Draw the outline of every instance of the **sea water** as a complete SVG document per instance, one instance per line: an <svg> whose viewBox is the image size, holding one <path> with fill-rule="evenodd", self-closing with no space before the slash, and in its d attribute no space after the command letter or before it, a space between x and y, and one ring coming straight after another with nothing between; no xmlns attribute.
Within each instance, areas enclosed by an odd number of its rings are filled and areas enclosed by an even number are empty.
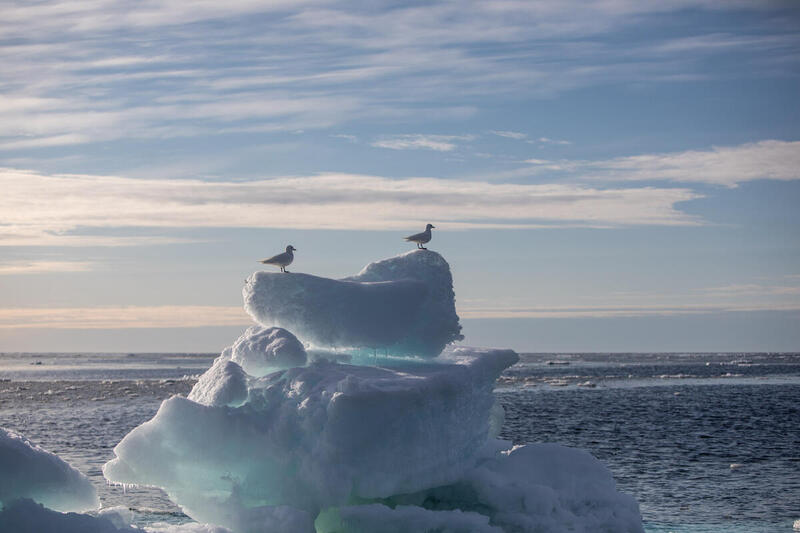
<svg viewBox="0 0 800 533"><path fill-rule="evenodd" d="M621 490L638 498L648 533L689 533L735 531L759 533L792 531L794 521L800 518L800 354L523 354L519 363L502 374L496 392L507 413L502 436L517 443L554 442L585 449L609 465ZM70 354L0 354L0 425L19 432L73 464L93 479L104 506L123 505L133 509L137 524L190 521L159 489L106 485L100 467L113 456L112 449L127 432L152 417L162 400L174 394L187 394L199 374L211 365L214 354Z"/></svg>

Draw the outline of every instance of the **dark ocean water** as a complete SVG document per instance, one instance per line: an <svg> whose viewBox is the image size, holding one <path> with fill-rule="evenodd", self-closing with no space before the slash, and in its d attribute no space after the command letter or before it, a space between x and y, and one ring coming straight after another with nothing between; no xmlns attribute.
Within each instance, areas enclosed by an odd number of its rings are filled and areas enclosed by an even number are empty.
<svg viewBox="0 0 800 533"><path fill-rule="evenodd" d="M523 354L521 362L505 372L498 383L497 394L507 413L502 436L517 443L552 442L587 449L612 469L620 490L638 498L648 533L752 532L757 533L792 531L794 521L800 519L800 354ZM186 394L197 376L211 364L213 354L0 354L0 426L13 429L63 457L92 478L105 506L124 505L133 508L138 524L189 521L158 489L106 486L99 468L113 456L112 449L128 431L152 417L162 400L173 394Z"/></svg>

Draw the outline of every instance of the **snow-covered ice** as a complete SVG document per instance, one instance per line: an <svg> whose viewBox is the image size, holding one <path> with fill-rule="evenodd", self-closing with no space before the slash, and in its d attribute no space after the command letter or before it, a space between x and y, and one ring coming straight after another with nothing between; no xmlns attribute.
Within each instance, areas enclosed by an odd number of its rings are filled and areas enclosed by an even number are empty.
<svg viewBox="0 0 800 533"><path fill-rule="evenodd" d="M81 511L98 508L100 503L95 490L86 476L54 454L43 449L19 434L0 427L0 508L17 499L24 498L32 499L50 508L61 511Z"/></svg>
<svg viewBox="0 0 800 533"><path fill-rule="evenodd" d="M419 532L456 533L505 533L500 527L489 525L489 517L478 513L458 510L431 510L416 506L399 505L392 508L382 504L373 503L354 506L346 506L328 509L319 516L315 524L317 533L362 532L398 533Z"/></svg>
<svg viewBox="0 0 800 533"><path fill-rule="evenodd" d="M240 365L230 360L227 353L223 351L223 354L215 360L210 369L203 374L188 395L188 399L204 405L215 406L237 406L242 404L247 400L248 392L248 377Z"/></svg>
<svg viewBox="0 0 800 533"><path fill-rule="evenodd" d="M143 533L142 530L131 528L123 525L119 528L109 517L100 517L72 512L64 513L52 510L28 498L16 500L8 504L0 513L0 531L18 533Z"/></svg>
<svg viewBox="0 0 800 533"><path fill-rule="evenodd" d="M497 375L517 360L515 352L453 350L436 363L409 362L390 368L359 366L324 361L248 380L247 402L232 408L229 401L191 401L213 398L214 394L195 394L198 389L206 390L205 375L187 399L176 396L164 402L155 417L129 434L115 449L117 458L104 466L107 479L117 482L159 485L194 518L235 527L221 515L259 504L290 506L315 516L321 509L359 499L380 498L455 482L474 466L490 439L497 411L492 391ZM209 372L220 390L239 390L240 373L219 370L235 364L221 357Z"/></svg>
<svg viewBox="0 0 800 533"><path fill-rule="evenodd" d="M552 444L532 444L512 448L484 459L456 483L432 488L415 494L404 494L383 500L381 505L373 503L326 510L317 520L317 531L377 531L518 532L559 533L565 531L577 533L633 533L643 531L637 502L631 497L617 492L611 473L587 452Z"/></svg>
<svg viewBox="0 0 800 533"><path fill-rule="evenodd" d="M462 339L461 328L455 309L452 277L448 263L438 253L426 250L415 250L404 254L367 265L358 275L338 280L303 274L289 274L258 272L249 277L243 290L246 311L259 323L267 327L279 326L290 330L302 340L318 347L383 349L394 355L411 355L435 358L449 342Z"/></svg>
<svg viewBox="0 0 800 533"><path fill-rule="evenodd" d="M643 532L637 502L617 492L611 473L587 452L546 444L514 447L498 438L504 415L492 392L498 375L519 360L514 351L442 347L461 337L449 267L440 255L423 249L415 251L369 265L356 276L339 281L302 274L255 273L243 290L246 310L262 325L249 329L217 358L186 398L177 395L163 402L153 418L130 432L114 449L115 457L102 469L108 481L159 486L192 518L230 528L236 533L326 533L416 531L499 533L523 532L554 533L562 531L632 533ZM341 348L384 348L393 357L370 361L336 351ZM300 340L315 346L306 352Z"/></svg>
<svg viewBox="0 0 800 533"><path fill-rule="evenodd" d="M241 366L248 374L259 377L279 369L289 368L306 365L307 353L302 344L291 332L279 327L266 327L254 326L247 329L245 333L236 340L231 348L231 360Z"/></svg>
<svg viewBox="0 0 800 533"><path fill-rule="evenodd" d="M131 526L132 513L125 507L116 507L102 510L94 514L86 514L71 512L64 513L52 510L27 498L13 501L0 511L0 530L4 533L232 533L226 528L208 524L192 523L176 525L176 524L159 523L143 528Z"/></svg>

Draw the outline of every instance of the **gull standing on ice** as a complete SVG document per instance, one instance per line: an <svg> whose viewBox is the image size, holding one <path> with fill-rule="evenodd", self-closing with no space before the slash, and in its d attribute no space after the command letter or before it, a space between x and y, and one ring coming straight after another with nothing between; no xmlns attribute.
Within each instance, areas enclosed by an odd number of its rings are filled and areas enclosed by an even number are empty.
<svg viewBox="0 0 800 533"><path fill-rule="evenodd" d="M266 259L259 261L264 264L269 264L279 266L282 272L289 272L285 268L293 262L293 251L297 251L292 245L288 245L285 252Z"/></svg>
<svg viewBox="0 0 800 533"><path fill-rule="evenodd" d="M424 232L419 233L405 237L405 241L416 242L418 249L428 249L421 245L429 242L432 238L431 231L432 228L436 228L431 224L427 224L426 228Z"/></svg>

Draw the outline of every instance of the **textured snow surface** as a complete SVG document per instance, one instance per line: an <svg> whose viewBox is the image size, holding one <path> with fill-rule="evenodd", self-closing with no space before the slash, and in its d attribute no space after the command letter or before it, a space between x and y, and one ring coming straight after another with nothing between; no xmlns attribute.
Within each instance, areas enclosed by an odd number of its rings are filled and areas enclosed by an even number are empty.
<svg viewBox="0 0 800 533"><path fill-rule="evenodd" d="M112 520L107 517L98 517L73 512L63 513L49 509L29 499L21 499L8 504L0 513L0 531L12 533L132 533L143 533L142 530L132 528L127 526L117 527Z"/></svg>
<svg viewBox="0 0 800 533"><path fill-rule="evenodd" d="M435 511L413 506L397 506L393 509L381 504L366 504L355 506L346 506L339 508L333 508L321 514L316 523L316 533L374 533L378 532L385 533L431 532L440 533L504 533L503 529L489 525L489 517L477 513L454 510Z"/></svg>
<svg viewBox="0 0 800 533"><path fill-rule="evenodd" d="M87 477L54 454L47 451L36 445L20 434L0 428L0 506L6 505L18 498L29 498L53 509L64 511L80 511L98 508L100 503L94 488Z"/></svg>
<svg viewBox="0 0 800 533"><path fill-rule="evenodd" d="M505 531L552 532L570 531L577 533L605 532L610 533L631 533L643 531L638 504L632 497L617 492L613 476L604 465L587 452L554 444L531 444L517 447L483 464L470 473L462 483L473 490L479 505L488 507L494 523L500 525Z"/></svg>
<svg viewBox="0 0 800 533"><path fill-rule="evenodd" d="M253 519L230 518L260 513L267 522L281 518L311 525L320 509L361 499L380 498L456 482L472 469L492 439L493 418L499 416L492 391L496 376L519 359L512 350L456 350L448 352L436 363L407 361L390 368L359 366L322 361L257 378L248 378L247 402L232 408L226 400L204 404L177 396L163 402L156 416L127 435L115 449L117 458L104 465L104 476L113 481L161 486L193 518L247 531ZM226 391L238 380L237 372L219 371L233 364L222 356L196 386L200 387L209 375ZM289 506L285 511L267 506ZM191 393L197 399L210 396Z"/></svg>
<svg viewBox="0 0 800 533"><path fill-rule="evenodd" d="M455 306L451 272L448 264L439 253L426 250L415 250L398 256L369 264L358 275L338 280L303 274L257 272L249 277L243 290L246 311L259 323L265 326L279 326L289 329L304 341L319 347L384 349L394 355L437 356L448 343L463 338Z"/></svg>
<svg viewBox="0 0 800 533"><path fill-rule="evenodd" d="M457 483L428 490L389 498L384 501L393 505L433 506L437 509L456 509L478 512L490 518L490 523L505 532L556 533L567 531L578 533L642 533L643 529L638 503L631 497L617 492L613 476L604 465L587 452L554 444L531 444L516 447L486 458ZM349 511L358 517L358 508Z"/></svg>
<svg viewBox="0 0 800 533"><path fill-rule="evenodd" d="M227 405L236 406L243 404L248 397L247 375L241 367L229 359L229 350L225 350L221 356L216 359L209 370L202 375L189 394L188 399L204 405L217 406L223 406Z"/></svg>
<svg viewBox="0 0 800 533"><path fill-rule="evenodd" d="M231 360L241 366L248 374L259 377L279 369L296 367L305 365L307 361L307 354L301 342L290 332L283 328L252 326L231 346Z"/></svg>
<svg viewBox="0 0 800 533"><path fill-rule="evenodd" d="M178 525L170 524L157 524L143 529L129 525L133 514L126 508L117 507L102 510L95 515L83 514L71 512L63 513L49 509L29 499L21 499L13 502L0 511L0 532L7 533L231 533L228 529L213 525L194 523Z"/></svg>

